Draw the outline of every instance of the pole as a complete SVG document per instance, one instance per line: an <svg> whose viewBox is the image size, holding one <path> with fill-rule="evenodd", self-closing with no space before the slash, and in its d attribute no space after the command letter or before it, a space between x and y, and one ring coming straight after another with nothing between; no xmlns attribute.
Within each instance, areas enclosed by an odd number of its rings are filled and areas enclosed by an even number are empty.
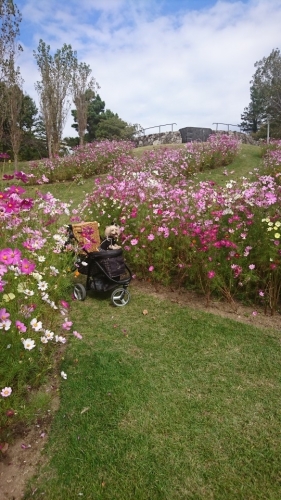
<svg viewBox="0 0 281 500"><path fill-rule="evenodd" d="M269 137L270 125L269 118L267 118L267 144L269 144Z"/></svg>

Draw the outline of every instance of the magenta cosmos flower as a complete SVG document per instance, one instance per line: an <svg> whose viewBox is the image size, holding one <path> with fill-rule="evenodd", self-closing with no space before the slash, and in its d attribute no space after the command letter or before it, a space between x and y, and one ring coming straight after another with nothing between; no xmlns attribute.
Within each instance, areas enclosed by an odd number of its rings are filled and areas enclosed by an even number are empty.
<svg viewBox="0 0 281 500"><path fill-rule="evenodd" d="M0 261L5 264L8 265L14 264L13 263L14 257L14 253L12 249L10 248L6 248L1 250L0 251Z"/></svg>
<svg viewBox="0 0 281 500"><path fill-rule="evenodd" d="M61 300L60 303L63 308L68 309L69 307L69 303L63 300Z"/></svg>
<svg viewBox="0 0 281 500"><path fill-rule="evenodd" d="M32 262L25 258L23 259L22 259L19 266L20 270L23 274L31 274L34 270L36 266L36 264Z"/></svg>
<svg viewBox="0 0 281 500"><path fill-rule="evenodd" d="M20 186L17 186L14 185L10 186L7 190L7 192L10 194L15 193L19 195L23 194L24 192L25 194L25 189Z"/></svg>
<svg viewBox="0 0 281 500"><path fill-rule="evenodd" d="M15 322L17 330L22 333L26 332L27 328L24 324L25 323L23 323L18 320L15 321L17 322Z"/></svg>

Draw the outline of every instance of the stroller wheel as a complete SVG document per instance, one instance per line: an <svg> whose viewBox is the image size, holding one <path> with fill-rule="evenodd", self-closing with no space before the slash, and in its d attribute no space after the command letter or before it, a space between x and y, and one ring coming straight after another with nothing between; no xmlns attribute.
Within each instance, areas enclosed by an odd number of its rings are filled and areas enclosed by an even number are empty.
<svg viewBox="0 0 281 500"><path fill-rule="evenodd" d="M74 290L73 293L76 300L84 301L86 297L86 291L85 287L81 284L80 285L79 283L74 286Z"/></svg>
<svg viewBox="0 0 281 500"><path fill-rule="evenodd" d="M130 299L130 295L129 291L125 288L117 288L112 292L111 299L112 304L115 306L121 307L127 305Z"/></svg>

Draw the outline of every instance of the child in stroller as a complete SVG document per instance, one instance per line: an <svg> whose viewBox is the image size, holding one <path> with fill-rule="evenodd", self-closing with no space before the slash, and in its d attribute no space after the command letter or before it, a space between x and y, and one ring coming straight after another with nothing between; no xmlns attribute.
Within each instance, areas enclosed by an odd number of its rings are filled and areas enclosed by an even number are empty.
<svg viewBox="0 0 281 500"><path fill-rule="evenodd" d="M128 290L128 286L132 278L131 271L124 261L122 248L117 243L118 237L120 232L119 227L114 224L107 227L105 231L105 237L101 243L100 240L99 231L97 222L74 224L68 226L68 243L76 242L77 246L75 266L77 271L81 274L86 275L86 286L78 282L74 287L74 297L78 300L85 300L88 289L98 292L106 292L111 291L111 301L114 306L124 306L130 301L130 294Z"/></svg>

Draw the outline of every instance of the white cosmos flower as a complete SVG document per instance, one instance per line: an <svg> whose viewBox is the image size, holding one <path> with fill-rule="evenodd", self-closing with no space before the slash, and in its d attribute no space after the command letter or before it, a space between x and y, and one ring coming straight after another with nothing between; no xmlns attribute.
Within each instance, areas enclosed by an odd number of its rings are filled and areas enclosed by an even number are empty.
<svg viewBox="0 0 281 500"><path fill-rule="evenodd" d="M31 320L30 324L35 331L39 331L42 330L42 323L41 321L37 321L37 318L35 318Z"/></svg>
<svg viewBox="0 0 281 500"><path fill-rule="evenodd" d="M67 378L67 374L63 371L61 371L61 377L66 380Z"/></svg>
<svg viewBox="0 0 281 500"><path fill-rule="evenodd" d="M52 340L54 336L54 332L51 331L47 329L46 331L45 329L45 336L48 340Z"/></svg>
<svg viewBox="0 0 281 500"><path fill-rule="evenodd" d="M44 344L48 343L48 340L46 336L41 336L41 342Z"/></svg>
<svg viewBox="0 0 281 500"><path fill-rule="evenodd" d="M42 291L43 291L47 290L48 286L48 283L44 281L42 281L38 283L38 289Z"/></svg>
<svg viewBox="0 0 281 500"><path fill-rule="evenodd" d="M35 341L29 338L27 339L22 339L23 345L26 350L32 350L35 346Z"/></svg>
<svg viewBox="0 0 281 500"><path fill-rule="evenodd" d="M66 343L66 338L62 336L57 336L56 334L55 339L56 340L54 341L59 342L63 344Z"/></svg>
<svg viewBox="0 0 281 500"><path fill-rule="evenodd" d="M58 275L59 274L59 270L53 266L50 266L51 275L54 276Z"/></svg>
<svg viewBox="0 0 281 500"><path fill-rule="evenodd" d="M42 279L42 278L41 274L37 272L33 272L32 275L35 279L37 281L41 281Z"/></svg>
<svg viewBox="0 0 281 500"><path fill-rule="evenodd" d="M0 329L5 329L3 330L8 331L10 328L12 322L10 321L12 320L7 319L3 320L0 324Z"/></svg>

